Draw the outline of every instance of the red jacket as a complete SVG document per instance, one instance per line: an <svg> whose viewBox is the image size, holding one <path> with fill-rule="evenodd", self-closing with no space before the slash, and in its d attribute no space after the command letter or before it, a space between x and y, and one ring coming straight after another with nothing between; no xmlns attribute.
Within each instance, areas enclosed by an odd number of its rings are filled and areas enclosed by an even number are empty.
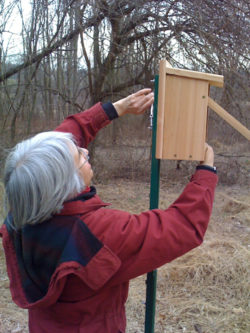
<svg viewBox="0 0 250 333"><path fill-rule="evenodd" d="M48 291L45 297L31 304L27 300L22 289L15 251L5 226L1 228L0 233L3 237L3 245L5 250L8 274L10 279L10 287L14 303L29 310L29 327L31 333L77 333L112 333L125 332L126 323L125 310L125 304L128 294L129 280L153 270L184 254L202 243L211 213L217 177L213 172L205 170L198 170L177 200L166 210L156 209L144 212L139 215L113 209L106 209L107 205L96 195L86 201L73 201L65 203L59 216L72 215L77 215L81 218L91 231L104 245L91 261L84 267L73 261L61 264L52 275ZM86 147L100 129L111 122L99 103L92 108L84 112L67 118L56 130L70 132L75 135L79 145Z"/></svg>

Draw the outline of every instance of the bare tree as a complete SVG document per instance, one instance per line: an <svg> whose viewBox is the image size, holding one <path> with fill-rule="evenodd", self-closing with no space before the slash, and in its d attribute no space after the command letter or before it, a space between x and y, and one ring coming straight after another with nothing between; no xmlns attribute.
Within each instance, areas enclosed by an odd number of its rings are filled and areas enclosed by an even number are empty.
<svg viewBox="0 0 250 333"><path fill-rule="evenodd" d="M249 51L248 29L249 25L249 5L247 1L226 0L222 1L210 0L187 0L136 0L90 0L86 1L74 0L40 1L32 1L29 23L23 19L23 35L24 45L22 59L8 67L6 60L10 50L2 48L1 59L0 81L7 85L10 79L25 85L26 90L19 89L19 94L25 94L33 97L29 105L39 113L43 107L46 121L56 112L58 121L62 112L66 115L101 100L118 97L139 86L152 85L150 81L158 71L158 59L165 58L171 61L174 66L223 74L226 78L226 87L221 98L224 105L237 111L244 121L248 121L242 100L249 98L249 92L244 83L248 77ZM0 9L6 14L5 26L14 7L4 5ZM30 124L32 112L26 111L28 124ZM236 90L241 92L241 101L237 101ZM21 9L21 2L14 0L10 4L18 3ZM1 37L5 36L2 28Z"/></svg>

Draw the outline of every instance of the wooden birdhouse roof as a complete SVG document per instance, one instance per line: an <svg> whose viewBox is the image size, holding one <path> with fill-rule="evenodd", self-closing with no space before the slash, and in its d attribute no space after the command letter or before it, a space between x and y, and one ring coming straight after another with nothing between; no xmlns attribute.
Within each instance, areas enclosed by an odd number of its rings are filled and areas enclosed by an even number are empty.
<svg viewBox="0 0 250 333"><path fill-rule="evenodd" d="M165 68L165 72L167 75L171 75L188 78L193 79L203 80L208 82L211 85L219 87L223 87L224 81L224 77L220 75L206 73L188 70L172 68L167 66Z"/></svg>

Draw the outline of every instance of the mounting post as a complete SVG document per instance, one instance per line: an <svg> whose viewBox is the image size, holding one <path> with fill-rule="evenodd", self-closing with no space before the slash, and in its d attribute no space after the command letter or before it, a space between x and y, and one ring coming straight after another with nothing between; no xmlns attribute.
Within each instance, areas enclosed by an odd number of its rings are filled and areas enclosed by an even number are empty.
<svg viewBox="0 0 250 333"><path fill-rule="evenodd" d="M152 137L151 165L151 175L150 198L150 209L158 208L159 196L159 190L160 168L160 160L155 158L156 152L156 140L157 118L158 96L158 87L159 75L155 76L154 91L154 110L153 114ZM157 272L156 270L147 274L146 287L146 302L145 325L145 333L154 333L155 314L156 292L157 276Z"/></svg>

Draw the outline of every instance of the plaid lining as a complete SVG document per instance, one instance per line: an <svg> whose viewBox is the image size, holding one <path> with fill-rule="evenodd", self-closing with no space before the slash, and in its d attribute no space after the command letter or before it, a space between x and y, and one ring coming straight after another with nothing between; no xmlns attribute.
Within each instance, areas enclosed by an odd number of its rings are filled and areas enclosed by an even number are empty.
<svg viewBox="0 0 250 333"><path fill-rule="evenodd" d="M63 263L71 261L78 262L81 266L86 266L90 261L98 252L104 246L91 232L83 221L77 216L55 216L48 220L40 224L24 226L21 230L16 231L11 227L12 217L9 213L4 223L13 242L16 252L21 279L23 289L27 298L28 302L35 302L45 296L48 290L51 277L58 266Z"/></svg>

